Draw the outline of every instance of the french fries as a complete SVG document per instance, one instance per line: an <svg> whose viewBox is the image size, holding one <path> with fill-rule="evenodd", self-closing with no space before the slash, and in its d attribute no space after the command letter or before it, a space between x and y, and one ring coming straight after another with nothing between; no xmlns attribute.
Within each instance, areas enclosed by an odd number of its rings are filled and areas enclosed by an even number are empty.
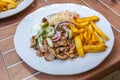
<svg viewBox="0 0 120 80"><path fill-rule="evenodd" d="M83 46L85 52L94 52L92 53L96 52L100 52L105 51L105 50L107 47L107 46L103 44L98 44L100 45L93 45L89 46L91 45Z"/></svg>
<svg viewBox="0 0 120 80"><path fill-rule="evenodd" d="M107 37L96 25L92 22L94 21L90 21L91 24L97 33L106 40L109 40L109 37Z"/></svg>
<svg viewBox="0 0 120 80"><path fill-rule="evenodd" d="M75 43L77 49L77 53L81 56L84 56L84 52L82 42L79 35L74 37Z"/></svg>
<svg viewBox="0 0 120 80"><path fill-rule="evenodd" d="M106 50L107 46L104 41L105 40L109 40L109 37L102 32L97 26L94 22L94 21L98 21L99 19L99 17L97 16L89 16L91 17L79 18L70 20L70 22L74 23L76 26L77 27L70 26L70 28L74 35L73 35L77 51L78 55L83 57L85 54L85 53L92 52L92 53L101 52Z"/></svg>
<svg viewBox="0 0 120 80"><path fill-rule="evenodd" d="M81 22L81 23L74 20L71 20L71 22L75 24L75 26L76 24L78 28L86 26L88 23L89 25L89 21L85 21Z"/></svg>
<svg viewBox="0 0 120 80"><path fill-rule="evenodd" d="M17 3L13 0L0 0L0 11L4 11L15 8L17 7Z"/></svg>
<svg viewBox="0 0 120 80"><path fill-rule="evenodd" d="M76 21L82 23L80 22L85 22L90 20L94 21L98 21L99 19L99 17L97 16L88 16L90 17L78 18L77 17Z"/></svg>
<svg viewBox="0 0 120 80"><path fill-rule="evenodd" d="M79 33L78 29L74 26L71 25L69 26L73 34L76 35Z"/></svg>

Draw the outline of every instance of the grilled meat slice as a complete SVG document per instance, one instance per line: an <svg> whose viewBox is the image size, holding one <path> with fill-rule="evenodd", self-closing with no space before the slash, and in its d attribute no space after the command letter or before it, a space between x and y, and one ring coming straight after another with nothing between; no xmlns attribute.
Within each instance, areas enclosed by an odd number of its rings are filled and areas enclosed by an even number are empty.
<svg viewBox="0 0 120 80"><path fill-rule="evenodd" d="M53 61L55 57L56 56L52 53L53 54L49 53L44 53L44 56L45 60L49 61Z"/></svg>
<svg viewBox="0 0 120 80"><path fill-rule="evenodd" d="M57 58L63 60L67 59L68 57L68 56L62 53L61 53L58 55L56 55ZM61 54L63 54L63 55L59 55Z"/></svg>
<svg viewBox="0 0 120 80"><path fill-rule="evenodd" d="M59 40L61 41L56 41L58 42L54 43L55 47L62 47L63 45L63 47L67 46L67 44L66 40Z"/></svg>
<svg viewBox="0 0 120 80"><path fill-rule="evenodd" d="M55 53L54 49L53 49L47 45L46 46L46 50L47 50L44 54L44 58L48 61L53 61L55 58Z"/></svg>
<svg viewBox="0 0 120 80"><path fill-rule="evenodd" d="M44 52L42 52L42 51L39 47L39 50L38 48L36 54L41 57L44 56Z"/></svg>

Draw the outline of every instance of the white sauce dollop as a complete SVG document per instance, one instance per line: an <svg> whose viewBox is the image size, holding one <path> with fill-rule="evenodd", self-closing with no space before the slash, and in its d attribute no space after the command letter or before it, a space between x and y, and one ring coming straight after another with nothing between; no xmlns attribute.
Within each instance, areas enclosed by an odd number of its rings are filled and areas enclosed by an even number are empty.
<svg viewBox="0 0 120 80"><path fill-rule="evenodd" d="M30 36L31 35L30 37L32 38L32 36L36 36L39 31L41 30L40 21L36 23L35 23L33 27L32 28Z"/></svg>

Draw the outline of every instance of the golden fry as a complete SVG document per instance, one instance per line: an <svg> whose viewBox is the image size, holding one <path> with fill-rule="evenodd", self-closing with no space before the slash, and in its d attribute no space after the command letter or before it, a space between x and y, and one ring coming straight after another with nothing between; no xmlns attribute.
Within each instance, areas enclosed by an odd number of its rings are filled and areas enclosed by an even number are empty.
<svg viewBox="0 0 120 80"><path fill-rule="evenodd" d="M86 22L77 23L79 24L78 28L83 27L89 24L89 21L84 21Z"/></svg>
<svg viewBox="0 0 120 80"><path fill-rule="evenodd" d="M70 22L74 23L78 28L83 27L89 24L89 21L85 21L80 23L74 20L70 20Z"/></svg>
<svg viewBox="0 0 120 80"><path fill-rule="evenodd" d="M97 37L100 42L104 42L97 33L98 32L93 31L95 32L93 32L96 37Z"/></svg>
<svg viewBox="0 0 120 80"><path fill-rule="evenodd" d="M90 43L88 42L92 39L92 35L91 32L88 31L87 35L88 34L86 39L86 43Z"/></svg>
<svg viewBox="0 0 120 80"><path fill-rule="evenodd" d="M69 21L73 23L78 27L80 27L79 23L77 22L73 19Z"/></svg>
<svg viewBox="0 0 120 80"><path fill-rule="evenodd" d="M83 35L85 39L86 39L88 35L86 30Z"/></svg>
<svg viewBox="0 0 120 80"><path fill-rule="evenodd" d="M88 25L88 30L91 32L93 32L93 28L91 24Z"/></svg>
<svg viewBox="0 0 120 80"><path fill-rule="evenodd" d="M82 42L79 35L78 35L74 37L76 47L77 51L77 52L79 55L80 56L84 57L82 56L84 56L84 52Z"/></svg>
<svg viewBox="0 0 120 80"><path fill-rule="evenodd" d="M85 43L83 35L83 33L80 33L80 38L83 46L83 43Z"/></svg>
<svg viewBox="0 0 120 80"><path fill-rule="evenodd" d="M78 29L74 26L71 25L69 26L73 34L75 35L79 34L79 33Z"/></svg>
<svg viewBox="0 0 120 80"><path fill-rule="evenodd" d="M94 21L90 21L91 24L94 28L97 33L106 40L109 40L109 37L102 32L93 22Z"/></svg>
<svg viewBox="0 0 120 80"><path fill-rule="evenodd" d="M98 38L92 33L92 41L93 43L97 43L98 42Z"/></svg>
<svg viewBox="0 0 120 80"><path fill-rule="evenodd" d="M71 26L70 27L70 28L72 31L74 35L74 39L77 51L80 56L84 56L85 52L93 52L93 53L97 52L101 52L106 50L107 46L105 44L103 39L102 38L106 39L104 40L109 40L109 37L104 34L93 22L94 21L100 20L99 19L99 17L95 16L89 16L91 17L80 18L74 19L70 21L75 24L77 27ZM78 35L79 33L79 37Z"/></svg>
<svg viewBox="0 0 120 80"><path fill-rule="evenodd" d="M80 28L82 29L79 29L79 33L84 33L85 29L84 28Z"/></svg>
<svg viewBox="0 0 120 80"><path fill-rule="evenodd" d="M3 11L8 10L14 8L18 7L17 6L17 3L13 0L0 0L0 11Z"/></svg>
<svg viewBox="0 0 120 80"><path fill-rule="evenodd" d="M77 17L76 21L82 23L80 22L90 21L88 20L97 21L99 20L99 17L97 16L90 16L90 17L78 18Z"/></svg>
<svg viewBox="0 0 120 80"><path fill-rule="evenodd" d="M8 4L7 8L8 10L16 7L16 5L10 4Z"/></svg>
<svg viewBox="0 0 120 80"><path fill-rule="evenodd" d="M86 53L87 52L94 52L92 53L97 52L101 52L106 50L107 46L105 45L90 45L92 46L88 45L87 46L83 46L83 47Z"/></svg>

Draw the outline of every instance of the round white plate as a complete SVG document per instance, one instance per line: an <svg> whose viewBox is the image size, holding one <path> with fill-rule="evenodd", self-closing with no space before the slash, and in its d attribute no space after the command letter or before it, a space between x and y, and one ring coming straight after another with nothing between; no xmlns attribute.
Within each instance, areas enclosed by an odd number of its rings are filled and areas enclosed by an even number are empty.
<svg viewBox="0 0 120 80"><path fill-rule="evenodd" d="M28 65L37 70L48 74L61 75L69 75L81 73L85 72L94 68L100 64L110 53L113 47L114 41L114 36L111 27L110 23L109 23L105 17L96 11L85 6L82 6L82 5L67 3L69 4L55 4L44 7L41 8L30 14L24 18L18 26L17 29L15 36L14 41L15 48L18 54ZM100 17L100 20L96 22L96 24L110 39L110 40L105 42L108 46L107 50L103 52L97 53L88 53L84 56L86 57L79 57L75 59L71 60L64 60L66 61L59 60L55 60L51 62L47 62L42 56L42 58L37 56L34 49L30 48L30 36L31 30L33 26L38 26L39 28L41 18L42 18L49 15L56 14L56 13L61 11L65 11L66 10L74 11L78 13L79 13L81 17L96 15Z"/></svg>
<svg viewBox="0 0 120 80"><path fill-rule="evenodd" d="M34 0L23 0L16 8L12 9L2 12L0 12L0 19L8 17L16 14L27 8L33 1Z"/></svg>

